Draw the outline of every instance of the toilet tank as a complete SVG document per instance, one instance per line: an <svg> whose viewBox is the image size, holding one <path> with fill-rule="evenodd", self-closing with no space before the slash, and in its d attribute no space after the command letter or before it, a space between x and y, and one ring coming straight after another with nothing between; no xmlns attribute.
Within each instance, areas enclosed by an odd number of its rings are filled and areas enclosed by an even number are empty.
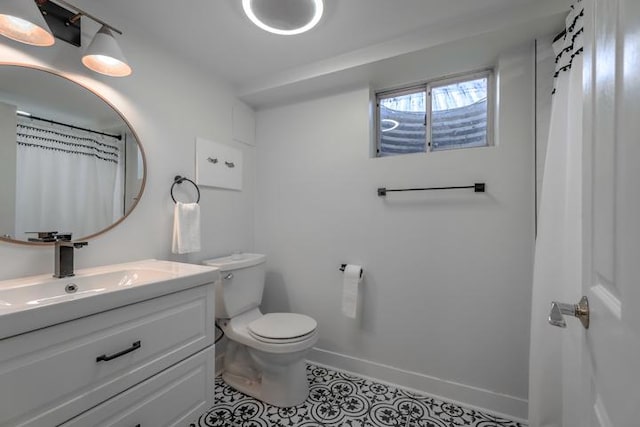
<svg viewBox="0 0 640 427"><path fill-rule="evenodd" d="M217 267L220 273L220 278L215 286L216 302L215 314L216 318L231 318L259 306L261 302L264 288L266 255L260 254L243 253L202 261L205 265Z"/></svg>

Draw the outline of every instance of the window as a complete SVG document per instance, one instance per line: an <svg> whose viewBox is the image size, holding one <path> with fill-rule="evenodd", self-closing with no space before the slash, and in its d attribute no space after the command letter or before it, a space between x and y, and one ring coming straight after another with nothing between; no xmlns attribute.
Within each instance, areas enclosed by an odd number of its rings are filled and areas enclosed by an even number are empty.
<svg viewBox="0 0 640 427"><path fill-rule="evenodd" d="M451 79L434 81L425 84L377 94L377 157L383 157L401 154L418 153L465 148L489 146L491 139L492 97L492 71L485 71Z"/></svg>

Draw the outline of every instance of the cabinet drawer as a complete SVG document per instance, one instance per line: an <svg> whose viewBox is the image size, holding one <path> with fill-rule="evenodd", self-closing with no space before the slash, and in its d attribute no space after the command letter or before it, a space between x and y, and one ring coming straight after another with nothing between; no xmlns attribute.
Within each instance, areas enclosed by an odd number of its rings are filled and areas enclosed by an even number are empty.
<svg viewBox="0 0 640 427"><path fill-rule="evenodd" d="M206 285L32 332L0 341L0 426L50 426L58 424L100 403L201 350L213 344L213 286ZM139 349L132 345L139 342Z"/></svg>
<svg viewBox="0 0 640 427"><path fill-rule="evenodd" d="M214 381L214 351L212 346L184 361L71 420L65 423L60 427L167 427L171 426L184 427L193 422L213 405Z"/></svg>

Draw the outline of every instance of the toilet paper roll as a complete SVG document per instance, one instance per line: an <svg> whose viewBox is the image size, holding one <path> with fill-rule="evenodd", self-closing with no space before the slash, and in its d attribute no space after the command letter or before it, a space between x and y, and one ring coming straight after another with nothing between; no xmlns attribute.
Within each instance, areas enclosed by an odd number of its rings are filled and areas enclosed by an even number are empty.
<svg viewBox="0 0 640 427"><path fill-rule="evenodd" d="M348 264L345 268L343 278L343 285L342 308L343 314L351 319L355 319L357 314L358 295L361 278L360 274L362 270L361 266Z"/></svg>

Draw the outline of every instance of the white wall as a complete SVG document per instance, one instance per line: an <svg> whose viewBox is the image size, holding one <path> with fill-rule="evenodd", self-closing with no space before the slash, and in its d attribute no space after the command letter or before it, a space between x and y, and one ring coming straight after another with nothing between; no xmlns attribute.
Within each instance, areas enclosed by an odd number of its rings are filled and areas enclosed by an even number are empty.
<svg viewBox="0 0 640 427"><path fill-rule="evenodd" d="M534 237L533 44L503 54L498 61L499 99L497 143L494 147L402 156L378 159L370 158L370 90L365 88L257 112L256 250L268 254L268 272L263 307L267 311L296 311L312 315L319 323L320 339L310 359L525 419L527 408L529 325ZM419 81L485 65L492 47L467 41L444 50L440 47L411 56L411 63L388 64L388 69L399 71L405 83ZM362 315L357 322L341 316L341 263L363 264L365 270ZM396 194L380 199L376 194L376 187L400 187L465 185L475 182L487 182L486 195L466 191ZM386 81L391 86L401 83L392 71Z"/></svg>
<svg viewBox="0 0 640 427"><path fill-rule="evenodd" d="M15 230L15 217L16 167L17 150L16 143L16 129L17 123L16 110L16 106L4 103L0 103L0 193L6 198L0 202L0 236L8 235L13 237Z"/></svg>
<svg viewBox="0 0 640 427"><path fill-rule="evenodd" d="M539 212L542 185L548 140L551 116L552 100L552 94L554 85L555 61L555 55L552 45L555 33L538 39L536 44L537 54L536 106L536 191L537 208Z"/></svg>
<svg viewBox="0 0 640 427"><path fill-rule="evenodd" d="M146 152L148 171L146 189L138 206L126 220L113 230L90 241L89 246L76 253L77 268L150 258L185 260L196 262L206 258L229 253L234 249L249 250L253 247L254 150L251 146L233 141L232 110L237 101L231 89L211 75L182 61L148 39L145 34L125 25L125 35L118 39L134 70L133 76L121 79L104 77L86 70L80 63L82 50L60 41L52 48L37 48L19 44L4 38L0 39L0 62L26 63L59 71L91 88L106 98L128 118ZM240 147L244 152L245 163L244 192L233 192L202 188L203 252L189 256L172 256L170 252L173 206L169 193L174 175L179 174L194 178L195 139L197 135ZM53 248L27 246L0 242L0 279L53 271ZM103 4L104 10L94 12L109 23L108 5Z"/></svg>

